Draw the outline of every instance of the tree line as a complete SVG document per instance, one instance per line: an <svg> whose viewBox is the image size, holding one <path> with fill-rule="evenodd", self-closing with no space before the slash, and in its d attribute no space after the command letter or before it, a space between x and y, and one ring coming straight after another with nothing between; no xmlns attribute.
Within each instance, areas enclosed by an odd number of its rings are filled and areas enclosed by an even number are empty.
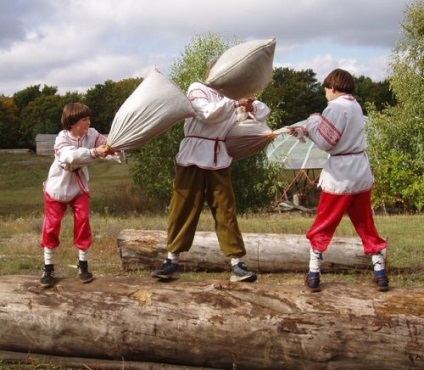
<svg viewBox="0 0 424 370"><path fill-rule="evenodd" d="M88 105L93 110L92 124L98 131L105 134L109 132L114 116L121 105L142 81L143 77L126 79L116 82L108 80L89 89L85 93L69 92L64 95L59 95L57 86L39 85L33 85L17 92L11 98L0 94L0 149L25 148L35 149L35 139L38 134L57 134L61 129L60 119L64 105L70 102L81 101ZM273 115L267 124L274 129L293 124L308 117L309 114L320 112L325 108L326 102L323 89L312 69L297 71L290 68L274 68L272 83L260 94L260 99L272 108ZM356 97L361 103L366 115L366 104L370 103L376 106L378 111L382 111L388 105L395 105L396 100L390 89L388 81L374 82L371 78L364 76L355 77L357 89Z"/></svg>

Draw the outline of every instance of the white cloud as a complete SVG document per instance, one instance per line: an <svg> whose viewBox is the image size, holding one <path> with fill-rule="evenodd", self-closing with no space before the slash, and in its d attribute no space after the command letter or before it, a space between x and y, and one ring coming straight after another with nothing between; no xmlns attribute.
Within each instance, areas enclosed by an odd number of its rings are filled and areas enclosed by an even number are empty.
<svg viewBox="0 0 424 370"><path fill-rule="evenodd" d="M221 35L224 39L230 41L235 37L245 40L277 37L277 48L274 61L276 66L289 66L296 69L313 69L321 79L334 67L346 68L356 75L365 75L377 80L385 79L386 62L400 34L400 26L408 0L358 0L351 2L336 0L264 0L260 2L249 0L217 0L212 3L205 3L194 0L175 1L169 0L22 0L16 1L0 0L0 94L11 95L15 92L35 84L58 86L60 93L68 91L83 91L107 80L117 80L133 77L143 77L156 64L165 74L171 64L178 58L195 35L205 35L211 32Z"/></svg>

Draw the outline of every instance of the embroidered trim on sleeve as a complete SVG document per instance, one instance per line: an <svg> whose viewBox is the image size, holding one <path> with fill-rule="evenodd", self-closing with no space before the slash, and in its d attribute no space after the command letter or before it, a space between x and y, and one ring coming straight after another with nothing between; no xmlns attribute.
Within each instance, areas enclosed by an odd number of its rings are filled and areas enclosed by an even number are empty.
<svg viewBox="0 0 424 370"><path fill-rule="evenodd" d="M318 130L321 135L330 145L334 146L337 144L341 137L341 132L327 119L323 116L321 116L321 120L318 126Z"/></svg>

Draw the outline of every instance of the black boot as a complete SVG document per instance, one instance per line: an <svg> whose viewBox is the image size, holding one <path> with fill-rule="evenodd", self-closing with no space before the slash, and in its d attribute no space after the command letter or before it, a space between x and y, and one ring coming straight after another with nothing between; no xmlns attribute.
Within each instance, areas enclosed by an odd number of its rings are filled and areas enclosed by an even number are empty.
<svg viewBox="0 0 424 370"><path fill-rule="evenodd" d="M374 276L373 281L379 291L384 292L388 291L389 289L389 280L385 269L382 269L384 270L374 271Z"/></svg>
<svg viewBox="0 0 424 370"><path fill-rule="evenodd" d="M54 273L54 265L52 264L46 264L48 265L44 265L44 268L42 276L40 279L40 283L42 287L48 288L53 286L55 282Z"/></svg>
<svg viewBox="0 0 424 370"><path fill-rule="evenodd" d="M79 261L78 268L79 274L79 278L82 283L88 283L92 281L94 279L93 274L88 271L88 262L86 261Z"/></svg>

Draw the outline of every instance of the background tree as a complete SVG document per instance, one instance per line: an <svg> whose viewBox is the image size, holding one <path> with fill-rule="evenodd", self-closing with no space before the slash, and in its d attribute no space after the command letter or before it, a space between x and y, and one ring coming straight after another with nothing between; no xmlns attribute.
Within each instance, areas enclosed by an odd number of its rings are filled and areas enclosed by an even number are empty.
<svg viewBox="0 0 424 370"><path fill-rule="evenodd" d="M385 208L395 207L410 211L422 211L424 207L424 149L424 54L424 2L416 1L407 6L402 24L402 34L391 57L389 82L397 101L397 105L387 108L381 113L370 107L370 122L368 126L368 138L370 145L370 157L376 178L376 185L374 193L374 204Z"/></svg>
<svg viewBox="0 0 424 370"><path fill-rule="evenodd" d="M42 124L40 127L41 118L34 120L32 118L36 118L27 112L36 109L37 111L37 99L40 104L43 104L43 97L55 96L58 90L57 87L53 86L44 85L42 89L40 89L40 85L33 85L15 93L13 96L14 101L17 108L17 113L19 118L20 132L20 137L18 143L18 147L35 149L35 137L37 133L46 133L44 132L37 132L37 128L32 126L36 124L42 129ZM32 109L27 107L32 104ZM50 116L46 116L47 121ZM44 109L41 106L40 109Z"/></svg>
<svg viewBox="0 0 424 370"><path fill-rule="evenodd" d="M96 128L99 132L105 134L109 133L112 122L116 113L120 107L142 81L142 78L131 78L115 82L108 80L103 84L98 84L93 88L87 90L83 103L89 106L92 111L92 117L91 121L92 127Z"/></svg>
<svg viewBox="0 0 424 370"><path fill-rule="evenodd" d="M62 102L63 106L64 106L69 103L78 102L83 102L85 98L85 94L80 93L76 92L66 92L65 95L62 96Z"/></svg>
<svg viewBox="0 0 424 370"><path fill-rule="evenodd" d="M40 133L45 134L57 134L61 129L61 117L63 106L61 97L58 95L52 94L54 95L41 95L24 107L20 114L21 122L20 130L21 136L20 138L22 146L31 148L35 150L35 141L36 135Z"/></svg>
<svg viewBox="0 0 424 370"><path fill-rule="evenodd" d="M33 101L41 95L40 87L39 83L38 85L33 85L26 88L17 92L13 95L13 98L18 109L18 112L21 112L29 103Z"/></svg>
<svg viewBox="0 0 424 370"><path fill-rule="evenodd" d="M20 133L19 130L19 124L18 109L13 98L2 96L0 96L0 149L5 149L18 148L19 146Z"/></svg>
<svg viewBox="0 0 424 370"><path fill-rule="evenodd" d="M265 102L273 110L273 119L267 123L274 129L290 125L307 118L310 114L320 112L326 107L326 101L324 91L316 77L316 74L310 69L300 71L296 71L290 68L283 68L279 67L274 69L272 83L260 94L260 99Z"/></svg>
<svg viewBox="0 0 424 370"><path fill-rule="evenodd" d="M355 97L360 104L363 110L364 115L368 115L366 107L372 105L374 106L377 111L381 111L387 107L396 105L396 99L394 94L390 89L390 85L388 79L381 82L374 82L371 78L364 76L359 77L354 77L355 83Z"/></svg>

